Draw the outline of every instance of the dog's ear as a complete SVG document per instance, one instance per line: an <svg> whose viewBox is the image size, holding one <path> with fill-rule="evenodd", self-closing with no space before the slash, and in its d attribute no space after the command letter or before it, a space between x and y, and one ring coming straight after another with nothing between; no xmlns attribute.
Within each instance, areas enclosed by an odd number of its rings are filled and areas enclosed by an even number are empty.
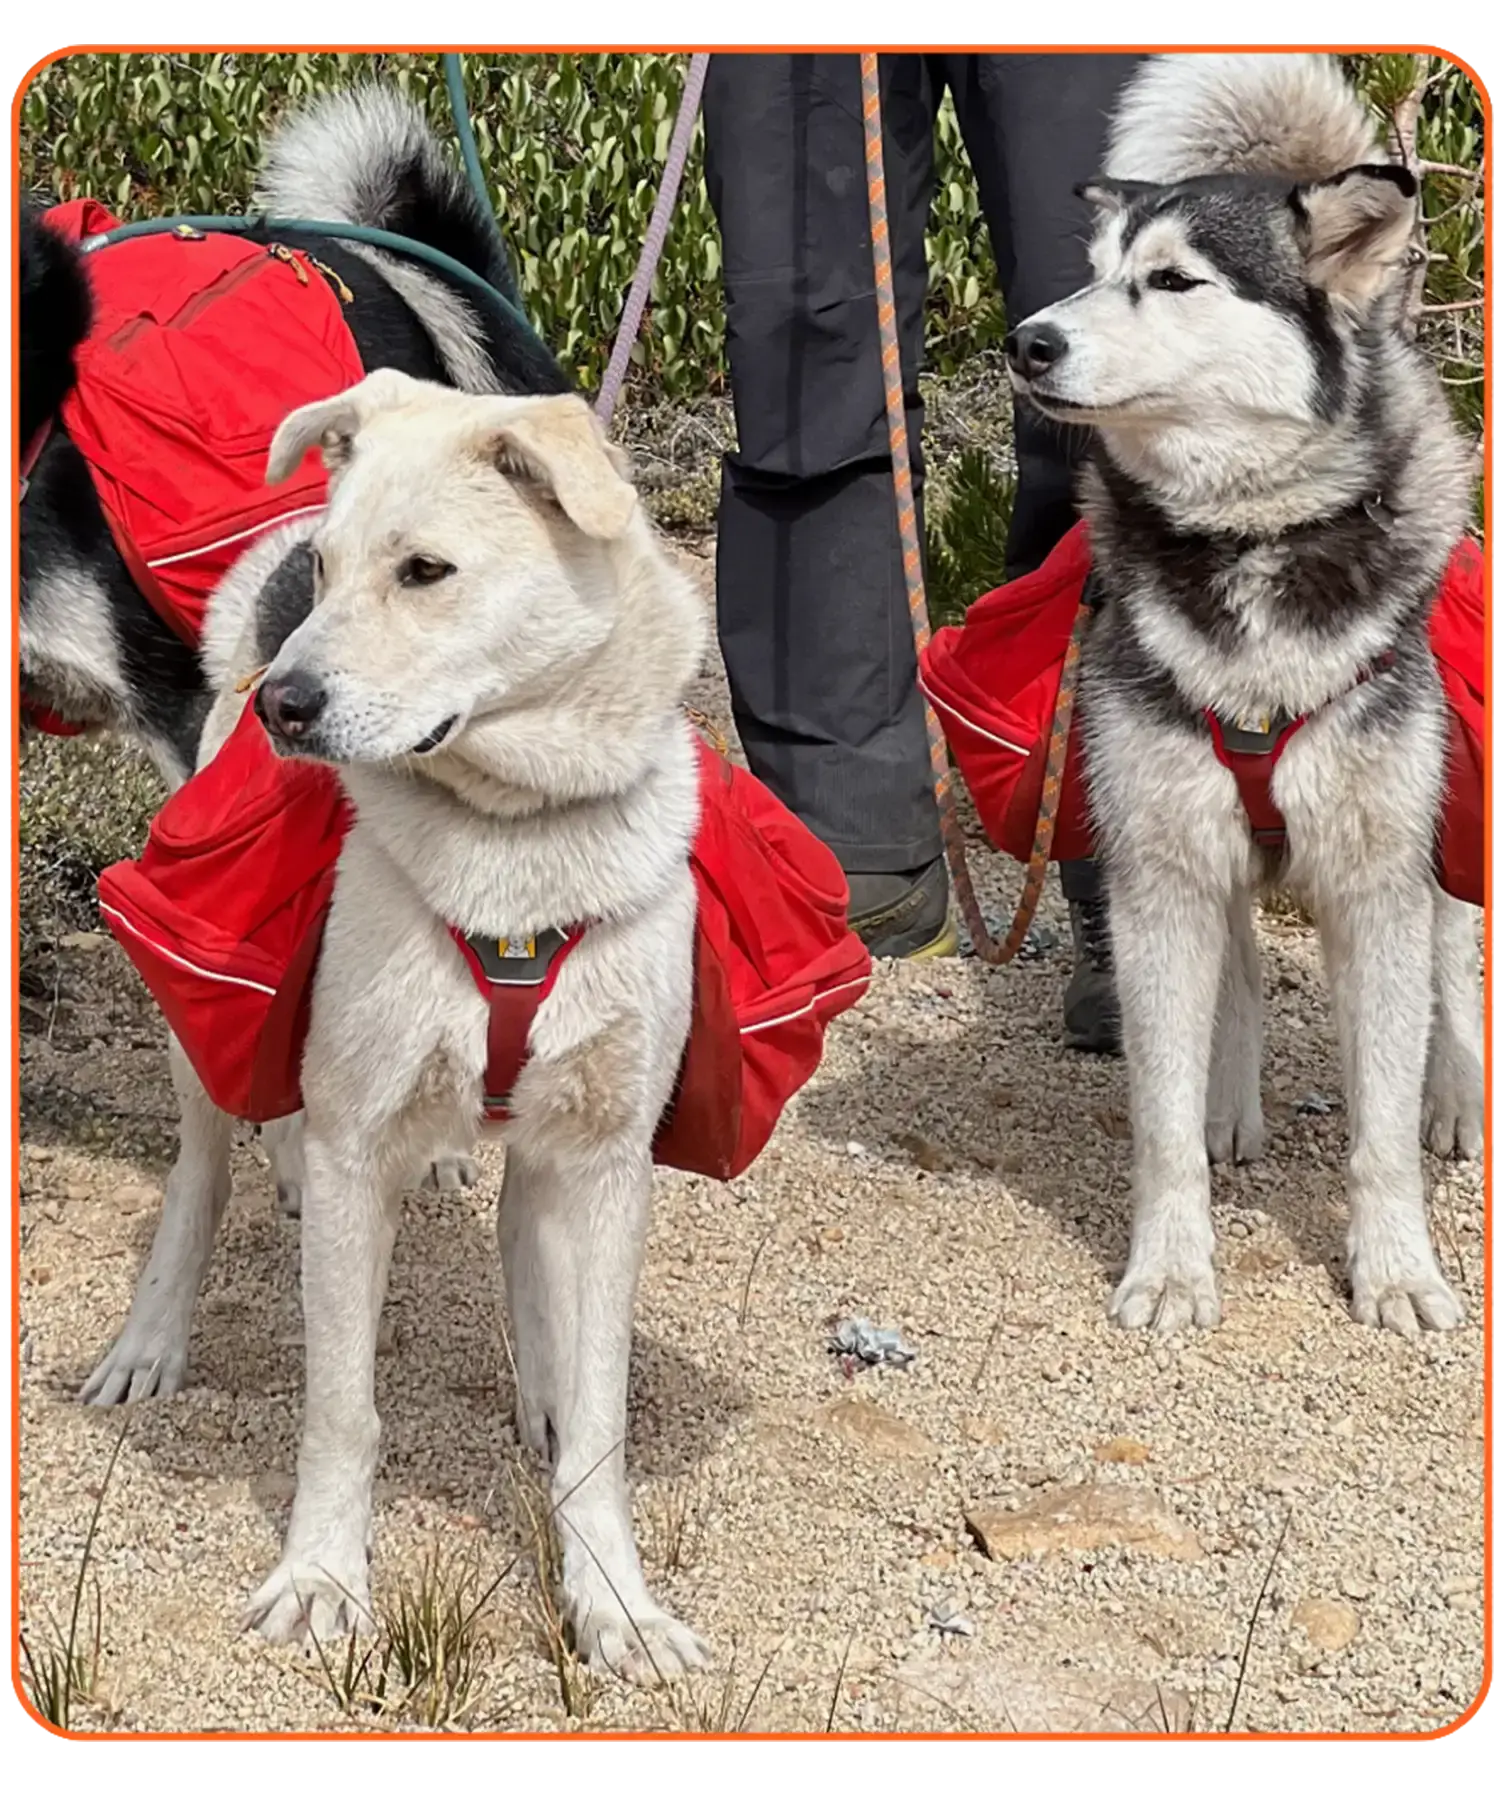
<svg viewBox="0 0 1500 1800"><path fill-rule="evenodd" d="M1352 312L1363 312L1386 287L1396 271L1406 264L1418 218L1418 184L1410 171L1399 165L1368 164L1356 166L1327 181L1302 183L1292 190L1289 202L1302 248L1309 282Z"/></svg>
<svg viewBox="0 0 1500 1800"><path fill-rule="evenodd" d="M628 477L628 463L608 441L590 406L578 395L503 401L504 413L486 442L489 457L503 473L533 482L554 499L575 526L591 538L617 540L627 528L638 501Z"/></svg>
<svg viewBox="0 0 1500 1800"><path fill-rule="evenodd" d="M274 435L268 457L266 483L272 486L291 477L313 445L320 445L325 467L332 476L348 464L357 432L372 415L405 403L436 384L422 383L393 368L379 369L345 392L298 408L284 419Z"/></svg>
<svg viewBox="0 0 1500 1800"><path fill-rule="evenodd" d="M1076 185L1074 189L1075 196L1085 201L1093 210L1100 223L1124 213L1133 202L1146 196L1156 188L1157 184L1131 180L1118 180L1102 176Z"/></svg>

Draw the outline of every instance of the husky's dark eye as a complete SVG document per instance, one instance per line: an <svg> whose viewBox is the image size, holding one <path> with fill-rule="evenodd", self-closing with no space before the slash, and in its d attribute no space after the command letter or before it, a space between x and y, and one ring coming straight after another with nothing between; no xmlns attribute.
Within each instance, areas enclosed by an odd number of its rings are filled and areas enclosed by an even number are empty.
<svg viewBox="0 0 1500 1800"><path fill-rule="evenodd" d="M1206 284L1203 280L1191 277L1180 270L1173 268L1163 268L1151 272L1147 278L1147 286L1155 290L1173 293L1182 293Z"/></svg>
<svg viewBox="0 0 1500 1800"><path fill-rule="evenodd" d="M422 587L434 585L455 572L454 566L437 558L418 555L407 558L400 566L397 576L404 587Z"/></svg>

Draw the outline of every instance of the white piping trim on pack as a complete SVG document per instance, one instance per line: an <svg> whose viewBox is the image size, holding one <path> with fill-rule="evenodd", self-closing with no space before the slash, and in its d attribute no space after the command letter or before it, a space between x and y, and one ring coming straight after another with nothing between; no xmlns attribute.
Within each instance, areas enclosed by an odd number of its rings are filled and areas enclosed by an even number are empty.
<svg viewBox="0 0 1500 1800"><path fill-rule="evenodd" d="M148 561L146 566L154 570L201 555L268 532L295 519L324 511L322 504L294 509L226 537L166 556Z"/></svg>
<svg viewBox="0 0 1500 1800"><path fill-rule="evenodd" d="M989 741L1023 757L1031 755L1029 749L997 735L981 726L946 701L934 694L928 686L919 680L919 686L922 692L935 707L949 715L970 730Z"/></svg>
<svg viewBox="0 0 1500 1800"><path fill-rule="evenodd" d="M750 1035L796 1019L816 1010L820 1003L832 996L852 988L868 986L871 977L867 975L817 992L809 1002L791 1012L741 1027L740 1036Z"/></svg>
<svg viewBox="0 0 1500 1800"><path fill-rule="evenodd" d="M116 920L128 931L157 954L198 976L209 980L242 987L274 997L278 990L255 981L203 968L159 944L140 929L125 915L101 901L100 910Z"/></svg>

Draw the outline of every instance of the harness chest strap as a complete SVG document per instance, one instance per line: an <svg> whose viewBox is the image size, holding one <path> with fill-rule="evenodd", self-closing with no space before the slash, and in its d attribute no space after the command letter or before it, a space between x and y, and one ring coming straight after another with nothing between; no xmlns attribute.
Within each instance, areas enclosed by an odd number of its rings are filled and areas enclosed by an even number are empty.
<svg viewBox="0 0 1500 1800"><path fill-rule="evenodd" d="M552 928L528 939L502 939L462 933L455 925L448 928L487 1004L489 1013L483 1109L487 1122L506 1121L510 1096L526 1059L530 1029L540 1007L551 993L563 964L584 935L585 927L577 924L564 930Z"/></svg>
<svg viewBox="0 0 1500 1800"><path fill-rule="evenodd" d="M1278 761L1293 736L1313 715L1305 714L1294 718L1282 715L1254 720L1226 720L1207 708L1205 714L1217 759L1234 777L1255 843L1267 849L1284 849L1287 839L1286 823L1272 796L1272 781ZM1386 650L1358 673L1350 690L1395 666L1395 651Z"/></svg>

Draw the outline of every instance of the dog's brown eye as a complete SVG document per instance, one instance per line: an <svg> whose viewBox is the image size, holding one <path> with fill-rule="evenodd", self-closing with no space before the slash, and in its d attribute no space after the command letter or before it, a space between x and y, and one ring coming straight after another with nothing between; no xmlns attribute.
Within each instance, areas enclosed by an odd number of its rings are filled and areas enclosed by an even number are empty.
<svg viewBox="0 0 1500 1800"><path fill-rule="evenodd" d="M1203 280L1190 277L1182 271L1174 268L1163 268L1151 272L1147 278L1147 286L1158 291L1181 293L1206 284Z"/></svg>
<svg viewBox="0 0 1500 1800"><path fill-rule="evenodd" d="M423 556L414 556L407 559L401 564L398 574L402 585L410 587L431 586L455 572L453 565L439 559Z"/></svg>

